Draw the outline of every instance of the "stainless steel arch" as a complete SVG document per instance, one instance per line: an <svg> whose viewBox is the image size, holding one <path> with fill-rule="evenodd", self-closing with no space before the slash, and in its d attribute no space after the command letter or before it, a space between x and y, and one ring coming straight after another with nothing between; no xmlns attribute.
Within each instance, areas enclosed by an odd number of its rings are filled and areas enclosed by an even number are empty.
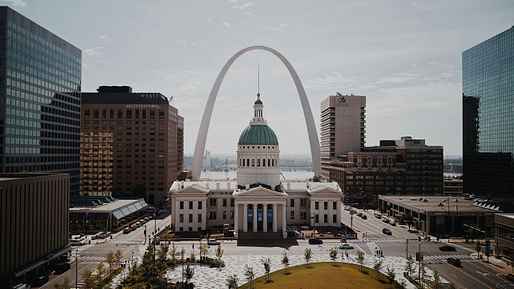
<svg viewBox="0 0 514 289"><path fill-rule="evenodd" d="M222 82L228 70L236 59L243 54L249 51L256 50L265 50L275 55L281 60L288 70L292 78L297 89L303 110L308 133L311 150L312 160L315 174L320 176L320 146L312 113L303 85L299 77L293 67L283 55L274 49L264 46L250 46L239 51L228 60L218 75L212 88L207 102L205 107L197 137L192 164L192 174L193 180L199 180L202 167L202 161L205 148L208 129L213 109L218 92Z"/></svg>

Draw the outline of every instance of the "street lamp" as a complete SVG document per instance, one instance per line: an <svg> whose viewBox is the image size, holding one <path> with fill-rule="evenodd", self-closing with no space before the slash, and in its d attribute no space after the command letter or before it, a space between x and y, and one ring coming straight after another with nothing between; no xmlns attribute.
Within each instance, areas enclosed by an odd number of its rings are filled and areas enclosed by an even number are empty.
<svg viewBox="0 0 514 289"><path fill-rule="evenodd" d="M76 284L75 284L76 286L74 287L78 288L78 251L80 250L76 249L76 273L75 271L76 275L75 273L76 277Z"/></svg>

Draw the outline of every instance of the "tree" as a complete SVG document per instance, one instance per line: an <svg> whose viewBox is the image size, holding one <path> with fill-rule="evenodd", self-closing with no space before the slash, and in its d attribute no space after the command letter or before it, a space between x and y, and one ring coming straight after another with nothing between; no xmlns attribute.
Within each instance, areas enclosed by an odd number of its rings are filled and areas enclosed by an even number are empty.
<svg viewBox="0 0 514 289"><path fill-rule="evenodd" d="M247 265L245 265L245 273L244 273L249 283L249 288L253 288L252 286L252 282L255 277L255 274L252 267L250 267Z"/></svg>
<svg viewBox="0 0 514 289"><path fill-rule="evenodd" d="M237 275L230 275L226 280L228 288L229 289L237 289L239 279L238 281L238 279Z"/></svg>
<svg viewBox="0 0 514 289"><path fill-rule="evenodd" d="M388 267L386 273L386 275L388 279L390 284L392 284L394 281L396 275L394 269L395 268L392 268Z"/></svg>
<svg viewBox="0 0 514 289"><path fill-rule="evenodd" d="M216 256L218 259L218 264L221 268L222 261L221 260L224 252L225 251L221 249L221 245L220 243L216 249Z"/></svg>
<svg viewBox="0 0 514 289"><path fill-rule="evenodd" d="M306 248L304 252L304 257L307 264L309 264L309 262L312 257L312 250L310 248Z"/></svg>
<svg viewBox="0 0 514 289"><path fill-rule="evenodd" d="M335 248L331 248L329 252L330 259L334 262L337 257L337 249Z"/></svg>
<svg viewBox="0 0 514 289"><path fill-rule="evenodd" d="M360 251L358 251L357 254L357 261L360 265L360 270L362 271L363 269L363 265L365 257L364 256L364 252Z"/></svg>
<svg viewBox="0 0 514 289"><path fill-rule="evenodd" d="M110 253L109 251L105 257L105 262L109 264L109 274L112 274L112 267L115 262L115 255L111 250Z"/></svg>
<svg viewBox="0 0 514 289"><path fill-rule="evenodd" d="M204 259L206 257L207 257L208 252L209 250L209 246L206 244L200 244L200 249L199 247L200 254L200 258L202 261L202 255Z"/></svg>
<svg viewBox="0 0 514 289"><path fill-rule="evenodd" d="M433 279L430 285L430 288L433 289L439 289L441 286L441 282L440 277L437 270L434 270Z"/></svg>
<svg viewBox="0 0 514 289"><path fill-rule="evenodd" d="M196 256L193 250L190 255L190 262L194 263L196 259Z"/></svg>
<svg viewBox="0 0 514 289"><path fill-rule="evenodd" d="M450 283L447 288L450 289L457 289L457 287L452 283Z"/></svg>
<svg viewBox="0 0 514 289"><path fill-rule="evenodd" d="M186 280L186 284L190 282L188 281L193 278L194 272L194 271L190 266L188 263L185 269L185 272L184 272Z"/></svg>
<svg viewBox="0 0 514 289"><path fill-rule="evenodd" d="M480 241L477 240L475 244L475 250L477 251L478 257L480 257L481 247Z"/></svg>
<svg viewBox="0 0 514 289"><path fill-rule="evenodd" d="M92 279L92 271L90 269L86 269L82 272L81 277L85 284L85 289L87 289L91 288L93 284Z"/></svg>
<svg viewBox="0 0 514 289"><path fill-rule="evenodd" d="M96 269L97 273L97 278L98 282L101 282L103 275L104 274L106 270L105 265L103 262L101 262L97 265Z"/></svg>
<svg viewBox="0 0 514 289"><path fill-rule="evenodd" d="M267 275L267 282L270 282L270 272L271 262L270 258L263 258L265 259L261 259L261 263L263 264L265 271Z"/></svg>
<svg viewBox="0 0 514 289"><path fill-rule="evenodd" d="M289 261L288 256L286 251L283 252L283 253L281 262L285 269L286 269L286 273L287 273L287 269L289 265Z"/></svg>
<svg viewBox="0 0 514 289"><path fill-rule="evenodd" d="M379 272L382 267L382 260L378 260L380 261L376 261L376 264L375 262L373 269L374 267L374 269L377 273L377 280L380 280L379 275L380 273Z"/></svg>
<svg viewBox="0 0 514 289"><path fill-rule="evenodd" d="M69 289L71 288L70 281L66 276L63 282L64 283L59 284L57 288L60 289Z"/></svg>
<svg viewBox="0 0 514 289"><path fill-rule="evenodd" d="M118 249L114 255L115 260L115 264L116 262L119 265L120 264L123 257L123 252L122 254L121 250Z"/></svg>
<svg viewBox="0 0 514 289"><path fill-rule="evenodd" d="M178 251L177 253L177 249L174 242L172 242L172 247L171 245L170 253L172 260L173 264L174 263L176 262L176 258Z"/></svg>
<svg viewBox="0 0 514 289"><path fill-rule="evenodd" d="M414 272L414 261L412 257L412 256L409 255L409 256L406 263L405 270L410 277Z"/></svg>
<svg viewBox="0 0 514 289"><path fill-rule="evenodd" d="M422 286L424 286L424 282L425 284L427 277L426 279L427 275L426 272L425 265L422 261L420 264L420 274L421 280L419 280Z"/></svg>

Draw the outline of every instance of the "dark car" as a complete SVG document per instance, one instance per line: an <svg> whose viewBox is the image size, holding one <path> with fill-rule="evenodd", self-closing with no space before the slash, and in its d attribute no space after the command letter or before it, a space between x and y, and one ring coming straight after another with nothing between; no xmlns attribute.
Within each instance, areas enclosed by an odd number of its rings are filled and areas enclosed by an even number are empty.
<svg viewBox="0 0 514 289"><path fill-rule="evenodd" d="M438 248L442 251L456 251L455 247L454 247L447 245L443 245Z"/></svg>
<svg viewBox="0 0 514 289"><path fill-rule="evenodd" d="M309 240L309 244L323 244L323 241L321 239L315 238L310 238Z"/></svg>
<svg viewBox="0 0 514 289"><path fill-rule="evenodd" d="M367 218L367 216L363 214L361 217L362 219L366 220Z"/></svg>
<svg viewBox="0 0 514 289"><path fill-rule="evenodd" d="M448 263L453 265L457 267L460 267L461 265L461 263L459 259L457 258L453 258L451 257L447 259L447 261Z"/></svg>
<svg viewBox="0 0 514 289"><path fill-rule="evenodd" d="M510 273L504 276L506 277L506 278L511 281L514 281L514 274Z"/></svg>
<svg viewBox="0 0 514 289"><path fill-rule="evenodd" d="M34 279L31 284L34 287L39 287L43 285L49 281L49 280L48 276L44 275L42 276L40 276Z"/></svg>
<svg viewBox="0 0 514 289"><path fill-rule="evenodd" d="M60 263L62 264L58 264L54 267L55 269L54 274L58 275L61 274L70 269L70 264L68 263Z"/></svg>
<svg viewBox="0 0 514 289"><path fill-rule="evenodd" d="M362 211L361 213L360 211L357 215L357 216L362 217L363 215Z"/></svg>
<svg viewBox="0 0 514 289"><path fill-rule="evenodd" d="M389 235L393 235L392 234L391 230L387 228L383 228L382 232L385 234Z"/></svg>

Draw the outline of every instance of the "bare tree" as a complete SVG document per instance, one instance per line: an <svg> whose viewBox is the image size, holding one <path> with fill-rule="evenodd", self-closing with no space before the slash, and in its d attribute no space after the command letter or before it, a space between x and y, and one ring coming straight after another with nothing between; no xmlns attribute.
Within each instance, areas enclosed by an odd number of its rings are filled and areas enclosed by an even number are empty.
<svg viewBox="0 0 514 289"><path fill-rule="evenodd" d="M186 283L189 283L189 280L193 278L194 274L194 270L192 268L191 269L189 264L188 263L185 269L184 274L186 279Z"/></svg>
<svg viewBox="0 0 514 289"><path fill-rule="evenodd" d="M115 264L116 262L119 265L120 264L123 257L123 252L122 254L121 250L118 249L115 253L114 256L115 260Z"/></svg>
<svg viewBox="0 0 514 289"><path fill-rule="evenodd" d="M105 265L103 262L101 262L97 265L96 269L97 273L97 278L98 282L101 282L103 275L104 274L106 270Z"/></svg>
<svg viewBox="0 0 514 289"><path fill-rule="evenodd" d="M209 246L206 244L201 244L199 249L200 253L200 258L201 260L203 255L203 258L207 257L208 252L209 250Z"/></svg>
<svg viewBox="0 0 514 289"><path fill-rule="evenodd" d="M357 261L360 265L360 270L362 271L363 269L363 265L365 257L364 256L364 252L360 251L358 251L357 254Z"/></svg>
<svg viewBox="0 0 514 289"><path fill-rule="evenodd" d="M330 259L334 262L337 257L337 249L335 248L331 248L329 252Z"/></svg>
<svg viewBox="0 0 514 289"><path fill-rule="evenodd" d="M176 257L178 253L177 249L174 242L172 242L172 247L171 245L170 253L172 260L173 263L177 262L176 261Z"/></svg>
<svg viewBox="0 0 514 289"><path fill-rule="evenodd" d="M409 256L406 263L405 270L410 277L414 272L414 261L412 257L412 256L409 255Z"/></svg>
<svg viewBox="0 0 514 289"><path fill-rule="evenodd" d="M379 275L380 273L379 272L382 267L382 260L378 260L374 265L374 269L377 273L377 280L380 280L380 275Z"/></svg>
<svg viewBox="0 0 514 289"><path fill-rule="evenodd" d="M245 265L245 274L247 281L248 279L249 284L249 288L253 288L252 285L252 281L254 280L255 276L255 274L252 267L250 267L247 265Z"/></svg>
<svg viewBox="0 0 514 289"><path fill-rule="evenodd" d="M285 269L286 269L286 273L287 273L287 269L289 265L289 259L286 251L283 252L283 253L281 262Z"/></svg>
<svg viewBox="0 0 514 289"><path fill-rule="evenodd" d="M85 284L85 289L88 289L92 287L93 283L92 276L92 271L90 269L86 269L82 272L81 276Z"/></svg>
<svg viewBox="0 0 514 289"><path fill-rule="evenodd" d="M271 262L270 258L263 258L265 259L261 259L261 263L263 264L265 271L267 275L267 282L271 281L270 280L270 272Z"/></svg>
<svg viewBox="0 0 514 289"><path fill-rule="evenodd" d="M433 279L430 285L430 288L433 289L437 289L441 288L441 280L439 274L437 270L434 270Z"/></svg>
<svg viewBox="0 0 514 289"><path fill-rule="evenodd" d="M388 274L386 275L391 285L393 283L396 275L394 269L395 268L392 268L388 267L386 273Z"/></svg>
<svg viewBox="0 0 514 289"><path fill-rule="evenodd" d="M218 266L221 267L222 262L221 260L224 252L225 251L221 249L221 245L220 243L216 249L216 255L218 259Z"/></svg>
<svg viewBox="0 0 514 289"><path fill-rule="evenodd" d="M309 262L312 257L312 250L310 248L306 248L304 252L304 257L307 264L309 264Z"/></svg>
<svg viewBox="0 0 514 289"><path fill-rule="evenodd" d="M109 274L112 274L112 267L115 262L116 262L115 255L111 250L110 253L109 251L105 257L105 262L109 264Z"/></svg>
<svg viewBox="0 0 514 289"><path fill-rule="evenodd" d="M239 280L237 276L238 275L231 275L226 279L226 283L228 287L228 289L237 289Z"/></svg>

